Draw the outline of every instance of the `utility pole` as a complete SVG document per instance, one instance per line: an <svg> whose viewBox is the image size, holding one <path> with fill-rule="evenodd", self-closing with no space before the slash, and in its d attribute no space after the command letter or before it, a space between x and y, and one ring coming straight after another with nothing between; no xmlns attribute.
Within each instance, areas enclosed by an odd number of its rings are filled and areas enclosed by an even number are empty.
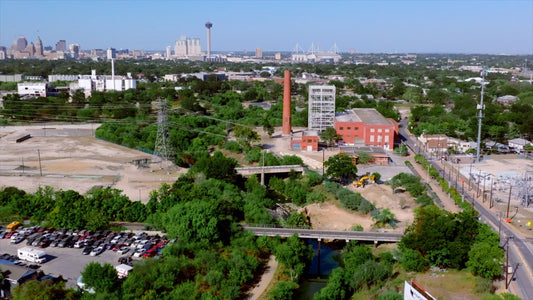
<svg viewBox="0 0 533 300"><path fill-rule="evenodd" d="M492 208L493 206L492 195L493 197L493 191L494 181L491 181L490 199L489 200L489 208Z"/></svg>
<svg viewBox="0 0 533 300"><path fill-rule="evenodd" d="M476 159L476 163L480 163L480 150L481 136L481 132L483 113L484 108L483 99L484 94L485 78L485 73L486 75L485 69L483 69L482 74L482 80L481 91L480 104L477 105L478 113L478 129L477 144Z"/></svg>
<svg viewBox="0 0 533 300"><path fill-rule="evenodd" d="M484 204L485 198L485 190L486 176L488 175L487 173L484 177L484 182L483 189L482 200Z"/></svg>
<svg viewBox="0 0 533 300"><path fill-rule="evenodd" d="M510 239L512 239L512 235L511 237L507 237L506 246L506 255L505 274L505 286L506 290L508 290L511 282L513 279L519 266L519 264L518 262L512 270L510 278L509 277L510 272L509 271L509 247Z"/></svg>
<svg viewBox="0 0 533 300"><path fill-rule="evenodd" d="M322 164L322 176L324 176L324 170L325 154L325 148L323 148L322 151L323 156L322 159L323 157Z"/></svg>
<svg viewBox="0 0 533 300"><path fill-rule="evenodd" d="M510 237L507 237L506 246L506 256L505 273L505 288L508 289L509 283L508 277L509 271L509 243Z"/></svg>
<svg viewBox="0 0 533 300"><path fill-rule="evenodd" d="M265 178L264 180L265 175L264 171L265 163L265 159L264 150L262 153L262 161L261 178L261 185L265 186Z"/></svg>
<svg viewBox="0 0 533 300"><path fill-rule="evenodd" d="M510 185L508 200L507 211L506 218L508 221L509 216L510 202L511 199L512 185Z"/></svg>
<svg viewBox="0 0 533 300"><path fill-rule="evenodd" d="M40 175L42 178L42 171L41 160L40 153L40 149L38 149L38 157L39 163Z"/></svg>

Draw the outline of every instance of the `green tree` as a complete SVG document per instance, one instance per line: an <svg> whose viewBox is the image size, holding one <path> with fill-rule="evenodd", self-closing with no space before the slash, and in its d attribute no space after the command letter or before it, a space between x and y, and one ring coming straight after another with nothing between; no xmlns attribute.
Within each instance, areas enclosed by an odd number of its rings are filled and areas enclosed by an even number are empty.
<svg viewBox="0 0 533 300"><path fill-rule="evenodd" d="M82 277L82 281L90 288L94 288L97 293L112 293L117 291L120 285L118 278L117 273L115 269L111 264L107 263L103 265L97 262L90 262L84 269L81 273Z"/></svg>
<svg viewBox="0 0 533 300"><path fill-rule="evenodd" d="M346 299L347 293L346 277L344 269L341 267L339 267L334 269L328 279L328 281L325 287L321 289L319 293L315 293L313 299L316 300L329 300Z"/></svg>
<svg viewBox="0 0 533 300"><path fill-rule="evenodd" d="M234 129L234 135L238 142L243 146L247 148L251 148L250 147L253 142L259 141L259 136L256 131L255 131L248 127L240 126L235 126Z"/></svg>
<svg viewBox="0 0 533 300"><path fill-rule="evenodd" d="M470 268L473 274L489 279L494 279L501 275L501 264L503 263L504 251L496 245L485 242L476 242L472 247L468 253L469 258L465 265Z"/></svg>
<svg viewBox="0 0 533 300"><path fill-rule="evenodd" d="M189 202L179 203L170 209L167 212L163 219L163 225L167 231L167 235L172 238L179 238L180 241L189 242L199 241L204 239L211 242L217 241L220 237L219 226L219 217L215 208L212 204L205 201L195 199Z"/></svg>
<svg viewBox="0 0 533 300"><path fill-rule="evenodd" d="M291 279L297 278L304 270L306 263L313 257L313 252L310 246L306 246L303 241L298 238L297 234L296 234L288 238L285 242L281 243L274 248L274 254L276 258L283 266L289 270L290 275Z"/></svg>
<svg viewBox="0 0 533 300"><path fill-rule="evenodd" d="M364 164L372 162L374 159L374 157L370 154L367 152L360 152L358 153L357 154L357 163Z"/></svg>
<svg viewBox="0 0 533 300"><path fill-rule="evenodd" d="M329 158L324 162L324 166L327 168L325 176L341 179L352 179L356 177L357 172L357 168L352 157L345 153L339 153Z"/></svg>
<svg viewBox="0 0 533 300"><path fill-rule="evenodd" d="M407 271L421 272L425 270L429 267L429 263L428 260L423 257L418 251L410 249L405 249L402 253L401 264L403 268Z"/></svg>
<svg viewBox="0 0 533 300"><path fill-rule="evenodd" d="M39 281L35 280L31 280L23 284L17 285L13 288L12 298L14 300L39 299L45 300L52 299L63 299L70 300L79 299L79 296L74 289L67 289L65 286L65 282L61 281L57 283L54 283L50 280L43 280Z"/></svg>
<svg viewBox="0 0 533 300"><path fill-rule="evenodd" d="M269 298L267 299L277 300L281 300L292 299L294 292L299 286L297 283L290 281L280 281L268 292Z"/></svg>
<svg viewBox="0 0 533 300"><path fill-rule="evenodd" d="M319 133L319 136L322 141L327 142L325 143L329 146L335 145L334 144L343 137L336 133L336 131L335 128L331 127L327 127L325 130Z"/></svg>

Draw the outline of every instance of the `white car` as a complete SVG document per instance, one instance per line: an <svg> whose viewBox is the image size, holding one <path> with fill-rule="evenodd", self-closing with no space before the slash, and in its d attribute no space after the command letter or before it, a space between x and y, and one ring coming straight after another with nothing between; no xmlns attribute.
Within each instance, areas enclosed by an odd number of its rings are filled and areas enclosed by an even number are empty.
<svg viewBox="0 0 533 300"><path fill-rule="evenodd" d="M130 252L130 248L128 247L121 247L121 248L117 250L117 253L120 255L126 254L129 250Z"/></svg>
<svg viewBox="0 0 533 300"><path fill-rule="evenodd" d="M104 247L102 246L100 246L94 249L90 252L90 256L96 256L100 254L104 251Z"/></svg>
<svg viewBox="0 0 533 300"><path fill-rule="evenodd" d="M142 256L145 251L144 249L137 249L135 253L133 255L134 257L139 258Z"/></svg>
<svg viewBox="0 0 533 300"><path fill-rule="evenodd" d="M74 248L81 248L85 246L86 244L87 243L83 240L81 241L76 241L74 245Z"/></svg>

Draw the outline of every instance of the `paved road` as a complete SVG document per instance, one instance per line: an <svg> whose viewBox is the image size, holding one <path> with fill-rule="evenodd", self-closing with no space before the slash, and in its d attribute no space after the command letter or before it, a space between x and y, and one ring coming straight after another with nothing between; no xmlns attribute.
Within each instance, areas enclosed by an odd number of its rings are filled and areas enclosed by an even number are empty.
<svg viewBox="0 0 533 300"><path fill-rule="evenodd" d="M480 220L490 225L496 233L501 226L501 231L500 235L503 244L508 236L511 240L509 246L509 265L514 267L518 262L520 265L516 271L515 279L510 287L510 291L518 295L524 299L533 299L533 249L530 241L524 238L521 234L513 232L511 227L506 224L502 224L496 215L485 207L469 194L465 193L465 200L473 204L475 209L480 213ZM415 152L423 155L428 158L427 154L421 149L407 130L407 120L402 118L399 129L402 141ZM429 160L432 165L443 175L444 171L436 161Z"/></svg>
<svg viewBox="0 0 533 300"><path fill-rule="evenodd" d="M382 242L399 242L403 236L403 233L389 232L374 232L352 231L338 231L324 230L302 229L275 228L257 227L253 227L243 226L244 229L253 231L258 236L274 236L278 235L282 237L289 237L297 233L300 238L327 239L352 240Z"/></svg>
<svg viewBox="0 0 533 300"><path fill-rule="evenodd" d="M97 256L82 255L81 253L82 249L74 248L64 248L49 247L42 249L49 255L50 261L41 264L41 270L46 274L51 274L55 276L62 275L64 279L67 279L67 287L75 287L77 279L87 264L94 261L102 263L111 263L113 266L118 265L118 259L120 256L115 251L108 250ZM9 239L0 239L0 253L7 253L13 255L17 255L17 249L24 247L27 247L25 240L18 244L11 244Z"/></svg>

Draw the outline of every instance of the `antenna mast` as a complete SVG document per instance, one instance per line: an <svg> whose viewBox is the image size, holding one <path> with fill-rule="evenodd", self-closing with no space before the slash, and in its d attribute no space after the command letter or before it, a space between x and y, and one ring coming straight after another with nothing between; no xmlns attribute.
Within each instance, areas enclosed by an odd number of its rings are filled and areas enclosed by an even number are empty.
<svg viewBox="0 0 533 300"><path fill-rule="evenodd" d="M481 136L481 132L483 113L484 107L483 100L484 92L485 80L485 76L486 72L484 67L482 71L482 76L480 104L477 105L478 113L478 129L477 144L476 159L476 163L480 163L480 150Z"/></svg>

